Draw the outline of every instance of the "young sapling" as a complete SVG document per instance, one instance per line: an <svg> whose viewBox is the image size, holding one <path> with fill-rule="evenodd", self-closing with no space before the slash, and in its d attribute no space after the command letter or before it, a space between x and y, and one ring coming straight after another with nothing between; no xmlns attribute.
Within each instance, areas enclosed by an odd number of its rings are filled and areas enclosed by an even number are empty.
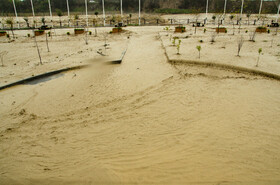
<svg viewBox="0 0 280 185"><path fill-rule="evenodd" d="M199 54L199 58L200 60L200 56L201 46L199 45L197 46L196 47L197 51L198 49Z"/></svg>
<svg viewBox="0 0 280 185"><path fill-rule="evenodd" d="M262 48L259 48L258 53L259 53L257 61L256 67L258 67L259 63L260 56L262 52Z"/></svg>
<svg viewBox="0 0 280 185"><path fill-rule="evenodd" d="M181 54L180 53L180 49L181 41L179 38L177 46L177 55Z"/></svg>

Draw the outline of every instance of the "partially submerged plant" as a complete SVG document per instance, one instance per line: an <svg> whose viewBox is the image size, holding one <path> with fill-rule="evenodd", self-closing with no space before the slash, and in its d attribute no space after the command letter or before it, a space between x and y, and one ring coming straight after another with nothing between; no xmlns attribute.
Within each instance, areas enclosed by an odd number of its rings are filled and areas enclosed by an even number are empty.
<svg viewBox="0 0 280 185"><path fill-rule="evenodd" d="M214 15L213 14L212 18L214 22L214 26L215 24L216 16Z"/></svg>
<svg viewBox="0 0 280 185"><path fill-rule="evenodd" d="M41 21L43 24L44 26L46 22L44 16L43 18L42 16Z"/></svg>
<svg viewBox="0 0 280 185"><path fill-rule="evenodd" d="M74 17L75 23L75 25L78 26L79 15L77 14L76 13Z"/></svg>
<svg viewBox="0 0 280 185"><path fill-rule="evenodd" d="M48 42L48 34L46 32L46 44L48 52L50 52Z"/></svg>
<svg viewBox="0 0 280 185"><path fill-rule="evenodd" d="M259 48L258 53L259 53L257 61L256 67L258 67L260 56L262 52L262 48Z"/></svg>
<svg viewBox="0 0 280 185"><path fill-rule="evenodd" d="M4 55L5 55L9 52L6 51L4 51L0 53L1 63L2 63L2 67L4 67Z"/></svg>
<svg viewBox="0 0 280 185"><path fill-rule="evenodd" d="M197 46L196 47L197 51L198 49L199 54L199 58L200 60L200 56L201 46L199 45Z"/></svg>
<svg viewBox="0 0 280 185"><path fill-rule="evenodd" d="M61 10L59 9L56 10L57 16L59 16L60 23L60 27L62 27L62 23L61 18L63 15Z"/></svg>
<svg viewBox="0 0 280 185"><path fill-rule="evenodd" d="M250 32L249 37L249 41L255 42L256 31L252 31L254 32Z"/></svg>
<svg viewBox="0 0 280 185"><path fill-rule="evenodd" d="M7 19L6 20L6 24L10 25L10 26L11 32L12 30L13 40L15 38L13 30L13 26L14 22L13 18L9 18Z"/></svg>
<svg viewBox="0 0 280 185"><path fill-rule="evenodd" d="M180 50L181 40L179 38L177 46L177 54L179 55L180 54Z"/></svg>
<svg viewBox="0 0 280 185"><path fill-rule="evenodd" d="M239 39L238 37L238 52L237 56L241 56L239 55L244 42L244 39L242 35Z"/></svg>
<svg viewBox="0 0 280 185"><path fill-rule="evenodd" d="M174 47L176 43L176 39L178 39L178 37L173 37L172 43Z"/></svg>
<svg viewBox="0 0 280 185"><path fill-rule="evenodd" d="M34 38L35 43L37 50L40 61L41 66L43 64L42 61L39 48L37 42L35 34L35 30L33 28Z"/></svg>
<svg viewBox="0 0 280 185"><path fill-rule="evenodd" d="M252 13L247 13L246 15L248 19L248 24L249 26L249 21L251 14Z"/></svg>
<svg viewBox="0 0 280 185"><path fill-rule="evenodd" d="M214 31L211 35L211 43L214 43L217 35Z"/></svg>
<svg viewBox="0 0 280 185"><path fill-rule="evenodd" d="M28 17L24 17L23 19L24 19L27 25L28 28L29 26L29 21Z"/></svg>

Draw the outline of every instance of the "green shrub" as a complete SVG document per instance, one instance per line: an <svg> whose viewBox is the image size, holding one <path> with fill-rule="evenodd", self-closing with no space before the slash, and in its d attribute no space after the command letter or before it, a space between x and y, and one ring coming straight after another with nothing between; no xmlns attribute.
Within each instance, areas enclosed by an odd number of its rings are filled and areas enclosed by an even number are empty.
<svg viewBox="0 0 280 185"><path fill-rule="evenodd" d="M51 36L51 32L48 32L48 36L50 37Z"/></svg>
<svg viewBox="0 0 280 185"><path fill-rule="evenodd" d="M248 30L246 30L245 33L248 33Z"/></svg>
<svg viewBox="0 0 280 185"><path fill-rule="evenodd" d="M84 29L82 28L76 28L73 30L78 31L84 31Z"/></svg>
<svg viewBox="0 0 280 185"><path fill-rule="evenodd" d="M206 33L206 29L204 29L204 33Z"/></svg>
<svg viewBox="0 0 280 185"><path fill-rule="evenodd" d="M6 31L0 31L0 33L6 33Z"/></svg>
<svg viewBox="0 0 280 185"><path fill-rule="evenodd" d="M92 33L93 32L89 31L89 35L92 35Z"/></svg>
<svg viewBox="0 0 280 185"><path fill-rule="evenodd" d="M268 34L270 33L270 29L267 30Z"/></svg>
<svg viewBox="0 0 280 185"><path fill-rule="evenodd" d="M112 31L108 32L111 34L114 32Z"/></svg>
<svg viewBox="0 0 280 185"><path fill-rule="evenodd" d="M27 36L28 37L32 36L28 33Z"/></svg>
<svg viewBox="0 0 280 185"><path fill-rule="evenodd" d="M258 29L266 29L266 27L260 26L258 27L256 28Z"/></svg>
<svg viewBox="0 0 280 185"><path fill-rule="evenodd" d="M203 43L203 40L199 40L200 43Z"/></svg>
<svg viewBox="0 0 280 185"><path fill-rule="evenodd" d="M70 32L67 32L67 35L70 35Z"/></svg>
<svg viewBox="0 0 280 185"><path fill-rule="evenodd" d="M8 34L5 36L8 38L10 38L10 35Z"/></svg>

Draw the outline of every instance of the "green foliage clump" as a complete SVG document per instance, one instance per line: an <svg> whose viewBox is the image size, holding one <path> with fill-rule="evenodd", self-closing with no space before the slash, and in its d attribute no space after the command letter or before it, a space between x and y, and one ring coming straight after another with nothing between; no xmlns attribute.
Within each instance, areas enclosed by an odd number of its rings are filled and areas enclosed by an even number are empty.
<svg viewBox="0 0 280 185"><path fill-rule="evenodd" d="M206 31L208 30L204 29L204 33L206 33Z"/></svg>
<svg viewBox="0 0 280 185"><path fill-rule="evenodd" d="M70 32L67 32L67 35L70 35Z"/></svg>
<svg viewBox="0 0 280 185"><path fill-rule="evenodd" d="M61 10L60 9L56 9L57 16L61 17L63 15Z"/></svg>
<svg viewBox="0 0 280 185"><path fill-rule="evenodd" d="M92 35L92 33L93 32L89 31L89 35Z"/></svg>
<svg viewBox="0 0 280 185"><path fill-rule="evenodd" d="M270 31L271 32L269 28L267 31L269 35Z"/></svg>
<svg viewBox="0 0 280 185"><path fill-rule="evenodd" d="M32 36L28 33L27 36L28 37Z"/></svg>

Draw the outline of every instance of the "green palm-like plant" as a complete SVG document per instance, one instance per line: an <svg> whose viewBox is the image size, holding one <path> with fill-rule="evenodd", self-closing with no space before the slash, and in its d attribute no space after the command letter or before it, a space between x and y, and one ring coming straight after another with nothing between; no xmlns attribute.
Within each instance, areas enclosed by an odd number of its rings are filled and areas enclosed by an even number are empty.
<svg viewBox="0 0 280 185"><path fill-rule="evenodd" d="M197 46L196 47L197 51L198 49L199 55L199 59L200 57L200 53L201 49L202 49L200 45L199 45Z"/></svg>

